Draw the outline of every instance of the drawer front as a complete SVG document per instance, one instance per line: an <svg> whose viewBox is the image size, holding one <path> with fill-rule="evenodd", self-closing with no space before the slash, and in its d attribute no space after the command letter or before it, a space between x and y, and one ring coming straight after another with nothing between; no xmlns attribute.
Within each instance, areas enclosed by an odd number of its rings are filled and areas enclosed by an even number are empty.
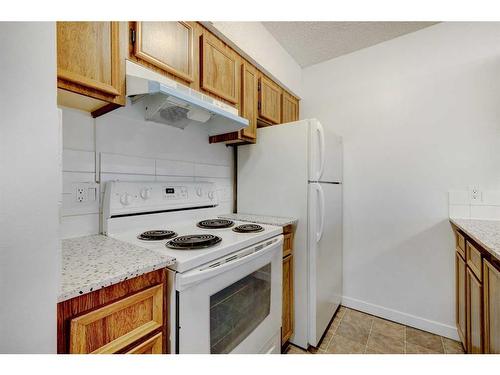
<svg viewBox="0 0 500 375"><path fill-rule="evenodd" d="M138 345L130 350L125 353L127 354L162 354L162 343L163 335L160 333L143 342Z"/></svg>
<svg viewBox="0 0 500 375"><path fill-rule="evenodd" d="M159 328L163 326L163 285L158 285L129 296L111 304L72 319L70 325L70 353L98 353L107 354L116 353Z"/></svg>
<svg viewBox="0 0 500 375"><path fill-rule="evenodd" d="M284 234L283 249L283 257L285 257L291 254L292 254L293 246L293 233L287 233L289 234Z"/></svg>
<svg viewBox="0 0 500 375"><path fill-rule="evenodd" d="M480 282L481 280L482 282L482 259L481 254L471 243L467 242L466 249L466 261L468 266L473 272Z"/></svg>
<svg viewBox="0 0 500 375"><path fill-rule="evenodd" d="M465 248L466 250L465 240L464 236L457 231L455 231L456 243L456 249L462 256L465 260Z"/></svg>

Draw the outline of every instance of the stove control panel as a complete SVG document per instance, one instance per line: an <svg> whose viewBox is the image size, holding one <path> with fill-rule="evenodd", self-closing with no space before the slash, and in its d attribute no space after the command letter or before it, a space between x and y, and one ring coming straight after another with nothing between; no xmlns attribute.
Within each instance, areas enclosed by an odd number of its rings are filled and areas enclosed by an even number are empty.
<svg viewBox="0 0 500 375"><path fill-rule="evenodd" d="M207 182L137 182L111 181L106 184L105 189L105 195L103 205L103 214L108 218L113 216L122 215L166 211L189 208L217 206L218 202L215 184Z"/></svg>

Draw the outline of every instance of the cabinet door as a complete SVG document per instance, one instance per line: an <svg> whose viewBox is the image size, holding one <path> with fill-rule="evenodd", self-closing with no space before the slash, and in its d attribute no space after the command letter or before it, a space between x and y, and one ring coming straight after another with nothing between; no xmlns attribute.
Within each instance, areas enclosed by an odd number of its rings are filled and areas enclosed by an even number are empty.
<svg viewBox="0 0 500 375"><path fill-rule="evenodd" d="M134 54L137 58L145 61L188 82L194 81L194 33L192 25L188 23L171 21L172 22L135 22L135 33Z"/></svg>
<svg viewBox="0 0 500 375"><path fill-rule="evenodd" d="M297 121L299 117L298 115L299 111L299 104L297 99L291 95L284 91L282 98L282 123L286 123L290 122Z"/></svg>
<svg viewBox="0 0 500 375"><path fill-rule="evenodd" d="M256 138L257 121L258 95L258 71L251 65L247 63L243 63L241 66L241 104L240 108L241 116L249 120L249 123L248 127L242 130L242 135L246 137L254 139Z"/></svg>
<svg viewBox="0 0 500 375"><path fill-rule="evenodd" d="M293 319L293 255L289 255L283 259L283 281L282 304L282 344L289 340L289 339L293 333L293 326L294 328Z"/></svg>
<svg viewBox="0 0 500 375"><path fill-rule="evenodd" d="M143 342L126 352L126 354L162 354L162 334L158 332L158 334Z"/></svg>
<svg viewBox="0 0 500 375"><path fill-rule="evenodd" d="M120 95L120 67L119 44L119 22L57 22L57 69L58 79L77 85L82 90L90 90L78 92L90 96L94 93L114 97ZM70 91L79 91L77 87ZM58 84L65 89L69 87Z"/></svg>
<svg viewBox="0 0 500 375"><path fill-rule="evenodd" d="M485 353L491 353L500 354L500 271L496 269L493 265L486 260L484 260L484 331L484 349Z"/></svg>
<svg viewBox="0 0 500 375"><path fill-rule="evenodd" d="M274 124L277 124L281 122L281 98L282 92L281 88L265 76L261 76L259 82L259 116L265 120Z"/></svg>
<svg viewBox="0 0 500 375"><path fill-rule="evenodd" d="M459 252L455 252L456 257L455 261L456 269L456 320L457 330L461 340L465 348L467 348L466 331L467 326L466 317L466 264L464 260L461 256Z"/></svg>
<svg viewBox="0 0 500 375"><path fill-rule="evenodd" d="M202 89L207 91L234 104L238 103L238 93L237 55L231 50L221 41L206 33L200 36L200 85Z"/></svg>
<svg viewBox="0 0 500 375"><path fill-rule="evenodd" d="M162 327L163 323L163 285L157 285L78 317L72 319L70 325L70 353L85 354L85 353L110 354L118 352L149 334Z"/></svg>
<svg viewBox="0 0 500 375"><path fill-rule="evenodd" d="M468 342L467 347L467 352L473 354L478 354L483 353L483 315L482 306L483 300L482 289L482 285L471 270L470 268L467 268L467 273L466 277L467 281L467 338Z"/></svg>

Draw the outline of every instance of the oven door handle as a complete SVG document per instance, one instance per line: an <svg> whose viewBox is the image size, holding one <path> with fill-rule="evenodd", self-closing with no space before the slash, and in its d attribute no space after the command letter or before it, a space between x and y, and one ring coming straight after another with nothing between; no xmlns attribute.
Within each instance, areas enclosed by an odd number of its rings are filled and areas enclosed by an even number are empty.
<svg viewBox="0 0 500 375"><path fill-rule="evenodd" d="M278 247L280 249L282 248L281 244L283 243L283 235L280 235L267 244L263 247L259 248L260 245L254 247L252 253L252 248L243 250L234 254L230 254L224 259L231 259L219 265L217 263L213 263L215 266L196 269L177 276L177 290L182 291L199 282L210 278L249 262L257 258L265 255L273 251Z"/></svg>

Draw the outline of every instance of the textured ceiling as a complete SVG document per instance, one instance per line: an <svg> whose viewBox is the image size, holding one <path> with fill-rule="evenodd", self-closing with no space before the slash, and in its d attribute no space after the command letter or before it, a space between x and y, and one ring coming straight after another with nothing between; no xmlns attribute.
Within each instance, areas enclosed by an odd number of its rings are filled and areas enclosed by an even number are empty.
<svg viewBox="0 0 500 375"><path fill-rule="evenodd" d="M263 22L263 24L276 39L301 66L305 67L337 57L360 49L365 48L432 25L437 22Z"/></svg>

